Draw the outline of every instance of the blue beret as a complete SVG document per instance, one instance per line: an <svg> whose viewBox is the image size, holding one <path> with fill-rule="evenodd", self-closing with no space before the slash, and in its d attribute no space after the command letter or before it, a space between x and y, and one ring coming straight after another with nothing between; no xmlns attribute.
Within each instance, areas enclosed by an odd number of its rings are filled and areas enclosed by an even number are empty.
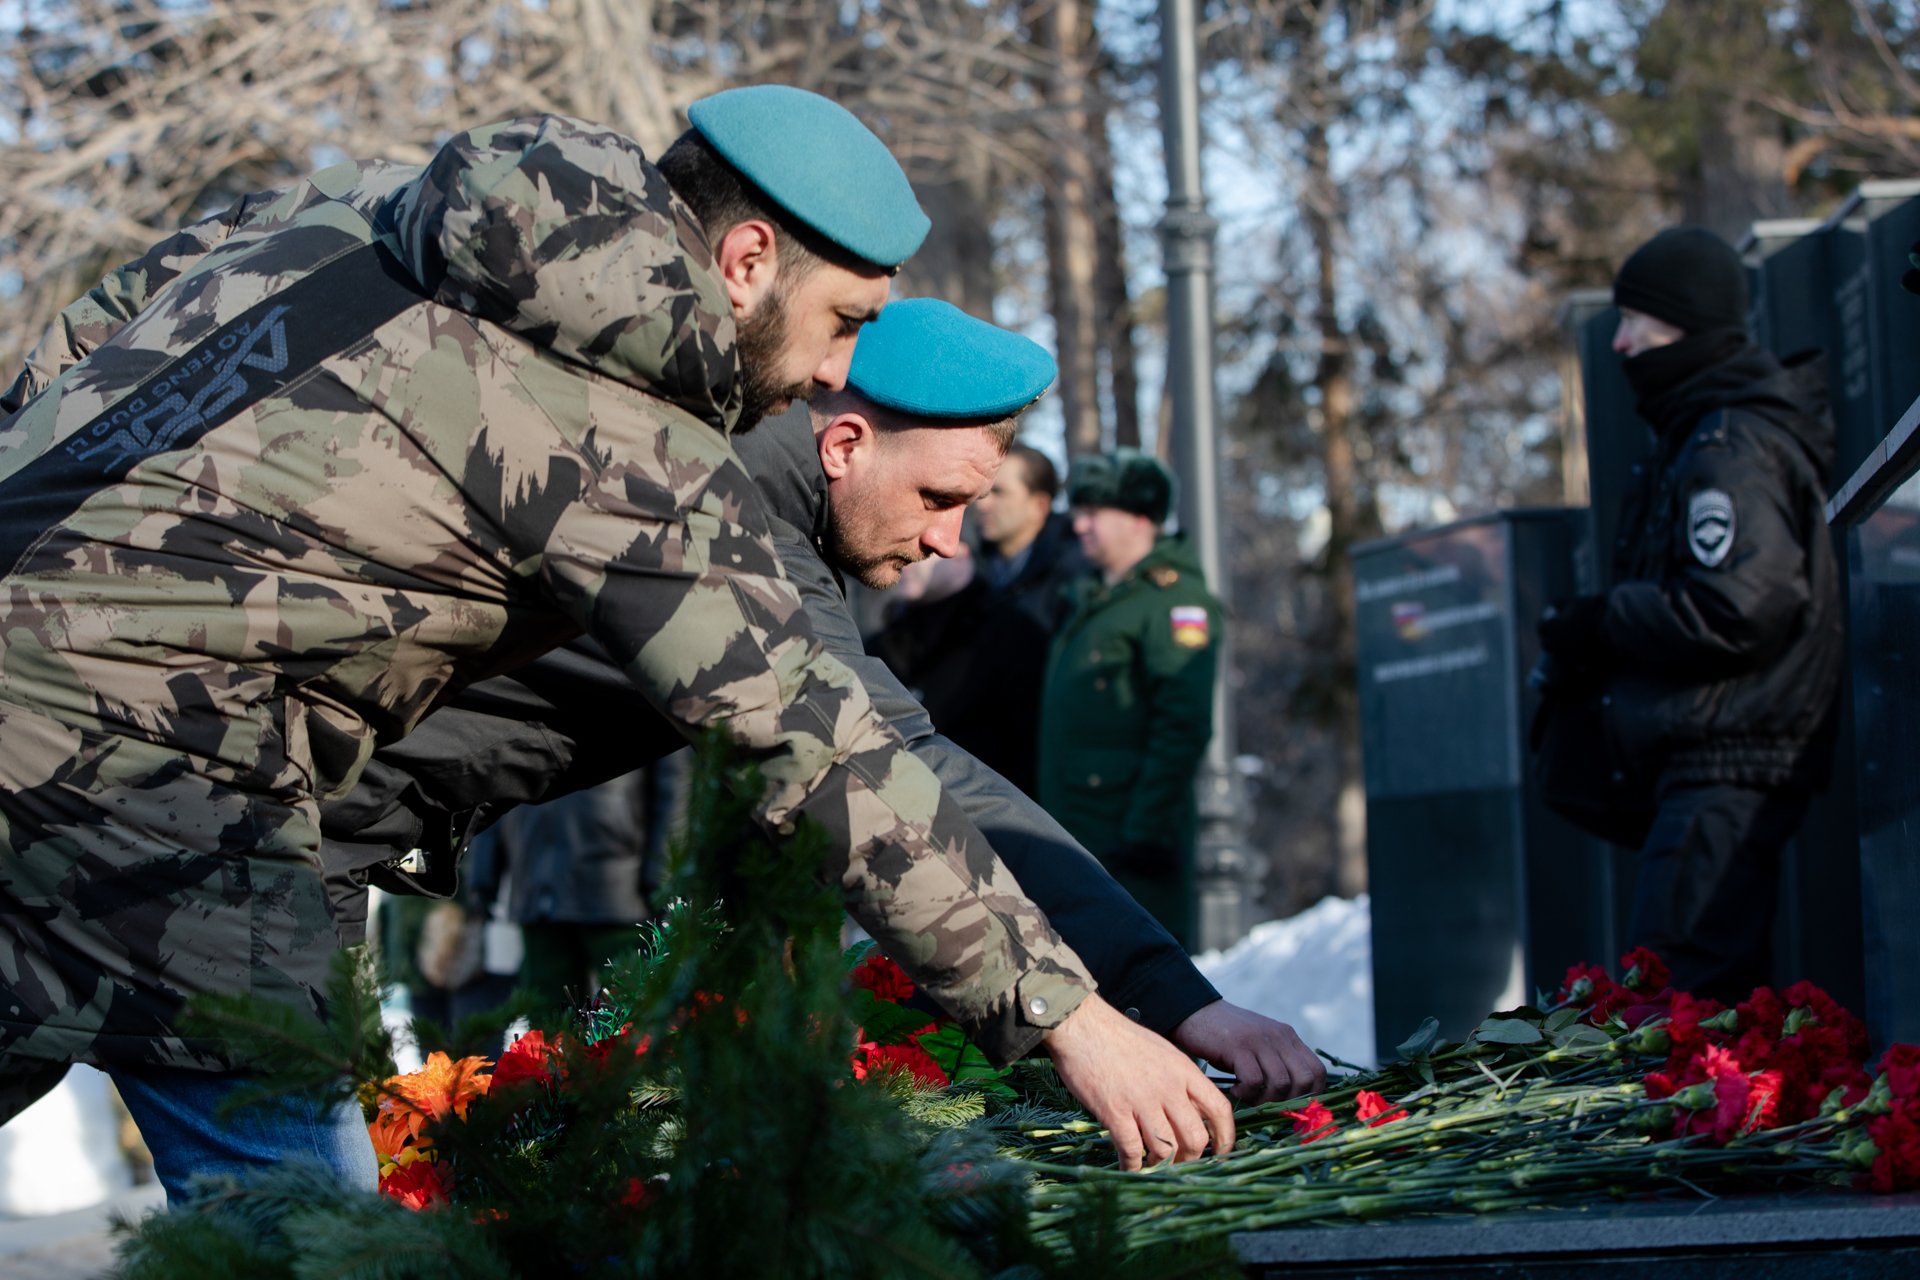
<svg viewBox="0 0 1920 1280"><path fill-rule="evenodd" d="M687 109L690 122L714 149L796 219L861 258L884 267L897 267L919 248L932 225L915 198L908 179L883 142L848 110L820 95L785 85L761 85L728 90L702 99Z"/></svg>
<svg viewBox="0 0 1920 1280"><path fill-rule="evenodd" d="M848 374L848 386L873 403L919 417L948 418L1001 418L1016 412L1036 400L1054 380L1057 370L1053 358L1034 341L973 317L946 302L929 298L914 298L886 303L877 320L862 327Z"/></svg>

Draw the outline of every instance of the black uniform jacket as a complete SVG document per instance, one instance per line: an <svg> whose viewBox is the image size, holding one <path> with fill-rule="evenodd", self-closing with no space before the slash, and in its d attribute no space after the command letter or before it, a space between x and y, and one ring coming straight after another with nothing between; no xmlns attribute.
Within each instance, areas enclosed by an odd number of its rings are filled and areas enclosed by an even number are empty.
<svg viewBox="0 0 1920 1280"><path fill-rule="evenodd" d="M1608 686L1610 723L1629 759L1666 785L1823 786L1829 761L1834 705L1845 644L1836 563L1824 515L1828 473L1834 458L1834 429L1827 407L1824 361L1814 352L1782 363L1751 345L1642 407L1660 431L1660 452L1642 463L1624 504L1604 627L1618 664Z"/></svg>
<svg viewBox="0 0 1920 1280"><path fill-rule="evenodd" d="M867 646L922 703L938 731L1031 796L1037 796L1038 719L1050 636L1027 610L998 595L978 575L964 589L940 600L914 602L892 618Z"/></svg>
<svg viewBox="0 0 1920 1280"><path fill-rule="evenodd" d="M593 643L583 638L509 674L473 684L439 707L408 737L376 752L360 784L347 797L322 807L328 871L344 943L365 915L364 885L376 866L416 847L445 854L517 804L548 800L643 767L686 744ZM1024 890L1089 966L1105 999L1163 1035L1219 995L1177 943L1034 800L935 732L925 712L880 660L867 655L837 574L821 556L827 516L827 486L804 405L735 439L736 450L768 501L775 544L821 643L861 678L877 711L893 725L990 842Z"/></svg>

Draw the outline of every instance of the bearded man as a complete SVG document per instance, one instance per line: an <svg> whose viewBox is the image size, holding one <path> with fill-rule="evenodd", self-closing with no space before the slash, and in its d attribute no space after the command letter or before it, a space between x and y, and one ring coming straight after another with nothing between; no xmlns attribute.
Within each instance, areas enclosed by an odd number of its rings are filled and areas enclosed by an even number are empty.
<svg viewBox="0 0 1920 1280"><path fill-rule="evenodd" d="M858 329L880 311L891 270L917 247L927 224L885 148L839 107L798 91L762 86L695 103L680 163L649 164L629 139L550 116L459 134L424 169L346 164L182 234L97 289L51 336L86 359L69 369L41 360L21 389L52 379L4 428L8 586L0 699L0 1070L9 1115L81 1060L108 1068L142 1128L171 1196L192 1176L306 1157L371 1186L372 1156L356 1114L270 1109L237 1126L213 1122L216 1104L249 1078L226 1044L184 1041L171 1024L187 995L245 991L316 1008L330 956L356 929L333 905L367 870L322 857L320 804L352 794L373 754L458 692L584 631L682 733L720 720L761 757L769 827L806 813L825 825L853 913L998 1061L1041 1046L1118 1138L1163 1134L1166 1154L1232 1146L1231 1116L1188 1061L1093 994L1094 979L841 664L821 649L776 558L763 502L728 445L739 423L816 388L840 388Z"/></svg>

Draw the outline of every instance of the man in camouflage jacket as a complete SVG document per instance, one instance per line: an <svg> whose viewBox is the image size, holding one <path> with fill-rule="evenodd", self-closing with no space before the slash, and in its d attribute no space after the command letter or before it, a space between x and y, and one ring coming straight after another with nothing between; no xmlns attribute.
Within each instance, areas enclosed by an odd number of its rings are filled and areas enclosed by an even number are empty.
<svg viewBox="0 0 1920 1280"><path fill-rule="evenodd" d="M606 130L549 116L456 136L425 169L340 165L279 196L236 210L230 232L85 361L61 374L0 432L9 567L0 659L0 1070L92 1060L126 1076L148 1068L220 1073L234 1066L225 1045L184 1042L171 1027L181 1000L197 992L243 992L315 1006L337 940L320 869L318 804L350 789L378 741L403 735L442 694L585 632L601 644L661 711L690 727L722 722L763 756L765 823L817 818L842 850L835 869L856 915L996 1058L1024 1052L1093 998L1084 968L840 665L820 650L774 555L760 503L726 440L742 404L732 348L747 275L729 232L716 255L696 219L630 142ZM819 285L784 356L824 386L842 376L852 334L884 297L844 270ZM1049 1041L1071 1083L1076 1057L1119 1046L1110 1022L1096 1017ZM1126 1084L1088 1078L1096 1110L1135 1107ZM382 308L378 323L338 344L343 318ZM329 282L352 272L350 306Z"/></svg>

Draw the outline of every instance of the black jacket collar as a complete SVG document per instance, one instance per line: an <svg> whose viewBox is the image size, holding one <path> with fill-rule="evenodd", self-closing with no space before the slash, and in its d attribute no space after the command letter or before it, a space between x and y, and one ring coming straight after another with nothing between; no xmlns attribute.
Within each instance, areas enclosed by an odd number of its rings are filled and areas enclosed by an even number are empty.
<svg viewBox="0 0 1920 1280"><path fill-rule="evenodd" d="M828 512L828 482L821 465L808 407L800 402L787 412L760 422L751 432L733 437L734 449L766 500L772 515L805 537L823 554Z"/></svg>

